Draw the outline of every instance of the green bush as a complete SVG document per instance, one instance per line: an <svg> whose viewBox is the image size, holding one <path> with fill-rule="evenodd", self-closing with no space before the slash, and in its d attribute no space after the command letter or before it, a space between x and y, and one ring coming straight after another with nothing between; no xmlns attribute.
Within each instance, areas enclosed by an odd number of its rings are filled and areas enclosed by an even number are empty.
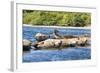
<svg viewBox="0 0 100 73"><path fill-rule="evenodd" d="M44 25L48 26L46 25L51 26L70 26L79 27L90 26L91 22L91 14L90 13L80 12L64 12L50 11L43 11L29 10L23 10L23 24L27 24L38 25Z"/></svg>

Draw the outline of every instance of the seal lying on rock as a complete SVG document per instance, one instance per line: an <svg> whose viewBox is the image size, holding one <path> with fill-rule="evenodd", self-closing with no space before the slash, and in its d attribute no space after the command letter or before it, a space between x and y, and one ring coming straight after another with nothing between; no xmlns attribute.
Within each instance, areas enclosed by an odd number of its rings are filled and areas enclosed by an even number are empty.
<svg viewBox="0 0 100 73"><path fill-rule="evenodd" d="M66 35L64 36L58 33L60 32L56 29L55 29L53 33L54 38L56 39L60 39L63 38L61 39L65 38L67 39L70 38L77 38L77 36L70 35Z"/></svg>
<svg viewBox="0 0 100 73"><path fill-rule="evenodd" d="M52 48L56 48L60 46L61 44L61 40L53 39L47 39L47 40L39 42L36 43L36 42L33 44L31 45L33 46L37 49L43 49Z"/></svg>
<svg viewBox="0 0 100 73"><path fill-rule="evenodd" d="M78 38L72 38L68 39L62 39L62 45L60 46L65 47L75 47L77 44Z"/></svg>
<svg viewBox="0 0 100 73"><path fill-rule="evenodd" d="M75 39L47 39L47 40L36 43L33 45L35 48L41 49L54 48L58 48L58 49L62 47L66 47L71 46L71 47L76 45L77 41L78 41L76 37Z"/></svg>
<svg viewBox="0 0 100 73"><path fill-rule="evenodd" d="M78 40L77 45L80 46L84 46L90 43L87 43L90 41L90 37L85 36L81 36L77 38L79 39Z"/></svg>
<svg viewBox="0 0 100 73"><path fill-rule="evenodd" d="M54 38L57 39L61 39L63 37L57 32L59 32L56 28L53 33Z"/></svg>
<svg viewBox="0 0 100 73"><path fill-rule="evenodd" d="M57 48L60 49L58 48L69 47L81 46L85 46L83 45L87 44L87 42L89 38L85 37L78 37L80 38L76 38L64 39L66 38L62 39L49 39L39 42L35 43L33 46L38 49L46 49L51 48L49 49L53 48Z"/></svg>

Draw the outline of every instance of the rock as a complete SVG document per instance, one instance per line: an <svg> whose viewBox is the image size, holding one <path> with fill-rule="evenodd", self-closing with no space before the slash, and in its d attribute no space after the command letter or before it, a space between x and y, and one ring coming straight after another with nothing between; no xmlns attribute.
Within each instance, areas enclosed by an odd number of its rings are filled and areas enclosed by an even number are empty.
<svg viewBox="0 0 100 73"><path fill-rule="evenodd" d="M31 48L31 44L32 42L26 39L24 39L23 42L23 51L29 51Z"/></svg>
<svg viewBox="0 0 100 73"><path fill-rule="evenodd" d="M23 40L23 45L25 46L29 46L32 42L26 39Z"/></svg>
<svg viewBox="0 0 100 73"><path fill-rule="evenodd" d="M36 40L39 41L43 41L49 38L49 36L41 33L37 33L35 36Z"/></svg>

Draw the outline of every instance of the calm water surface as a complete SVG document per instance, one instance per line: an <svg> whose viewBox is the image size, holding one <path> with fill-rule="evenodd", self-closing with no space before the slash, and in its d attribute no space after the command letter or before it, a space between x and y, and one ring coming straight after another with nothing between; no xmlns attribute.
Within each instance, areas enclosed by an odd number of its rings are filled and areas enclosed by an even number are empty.
<svg viewBox="0 0 100 73"><path fill-rule="evenodd" d="M91 59L91 50L88 46L88 48L86 47L82 47L78 48L74 47L75 48L64 48L61 50L38 50L34 51L36 50L30 50L32 51L23 54L23 62L38 62L53 61L59 61L74 60L80 60ZM48 35L52 37L52 34L55 28L51 28L41 27L43 28L39 27L33 27L23 26L23 39L27 39L33 41L31 42L35 42L37 40L33 37L37 34L35 33L43 33ZM89 35L91 34L91 30L89 29L72 29L60 28L56 28L58 29L60 34L63 35L77 35L75 36L84 35Z"/></svg>

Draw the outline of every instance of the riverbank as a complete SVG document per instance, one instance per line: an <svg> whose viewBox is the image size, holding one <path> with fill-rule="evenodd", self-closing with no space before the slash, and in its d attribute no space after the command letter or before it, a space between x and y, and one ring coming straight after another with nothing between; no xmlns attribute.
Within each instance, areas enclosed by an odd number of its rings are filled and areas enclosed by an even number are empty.
<svg viewBox="0 0 100 73"><path fill-rule="evenodd" d="M34 26L30 24L23 24L23 26L31 27L35 27L39 28L37 27L45 28L43 27L50 28L62 28L75 29L91 29L91 27L71 27L59 26L43 26L37 25L39 26L34 25Z"/></svg>

